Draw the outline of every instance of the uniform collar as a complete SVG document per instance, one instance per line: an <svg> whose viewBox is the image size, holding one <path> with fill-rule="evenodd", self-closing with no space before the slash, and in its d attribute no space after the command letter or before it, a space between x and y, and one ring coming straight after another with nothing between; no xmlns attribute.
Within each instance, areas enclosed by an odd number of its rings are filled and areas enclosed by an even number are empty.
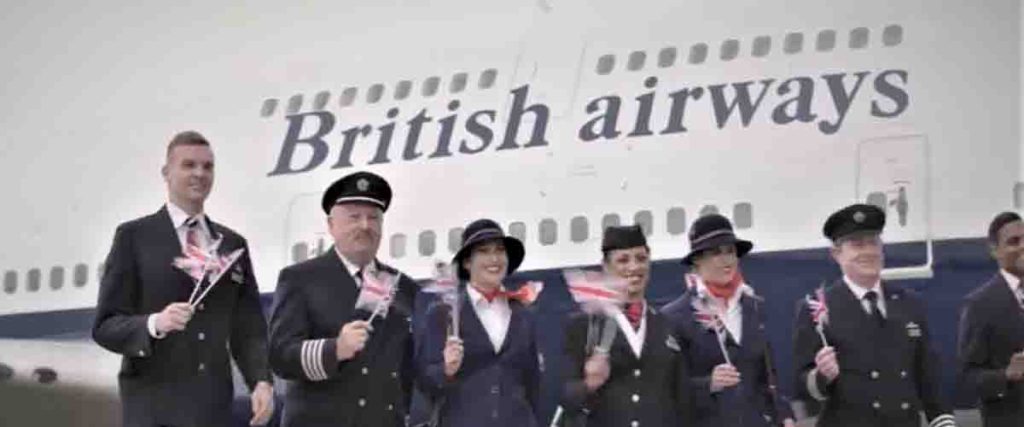
<svg viewBox="0 0 1024 427"><path fill-rule="evenodd" d="M1004 269L999 269L1002 276L1007 283L1011 291L1016 295L1021 286L1021 279L1015 276Z"/></svg>
<svg viewBox="0 0 1024 427"><path fill-rule="evenodd" d="M335 245L333 248L335 253L344 265L346 270L352 277L356 277L356 275L361 269L358 265L352 262L345 257ZM376 260L371 260L364 269L373 271L377 269Z"/></svg>
<svg viewBox="0 0 1024 427"><path fill-rule="evenodd" d="M883 300L884 294L880 281L875 283L875 285L870 289L866 289L854 283L849 277L844 275L843 280L846 285L858 300L863 300L865 295L870 291L875 291L878 295L878 300Z"/></svg>
<svg viewBox="0 0 1024 427"><path fill-rule="evenodd" d="M175 229L177 229L183 226L185 222L194 217L200 220L201 224L205 227L206 217L203 212L193 216L190 216L186 211L169 200L166 204L167 210Z"/></svg>

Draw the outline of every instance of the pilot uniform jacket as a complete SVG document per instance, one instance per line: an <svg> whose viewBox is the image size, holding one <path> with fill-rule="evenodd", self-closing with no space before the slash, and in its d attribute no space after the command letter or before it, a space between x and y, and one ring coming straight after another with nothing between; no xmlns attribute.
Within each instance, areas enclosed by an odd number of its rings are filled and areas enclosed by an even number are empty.
<svg viewBox="0 0 1024 427"><path fill-rule="evenodd" d="M716 333L703 327L694 317L693 301L698 295L696 290L692 289L661 309L686 354L695 404L696 425L709 427L750 426L765 427L782 425L782 420L793 417L788 400L777 393L777 375L774 366L769 367L774 358L765 352L770 350L764 328L764 313L761 309L759 297L740 295L738 302L742 311L741 340L738 344L731 335L725 341L730 360L740 373L741 383L714 393L710 393L710 377L715 366L726 363Z"/></svg>
<svg viewBox="0 0 1024 427"><path fill-rule="evenodd" d="M182 256L182 247L166 206L155 213L120 225L115 234L112 248L105 262L92 334L98 345L124 356L118 378L123 411L123 426L219 427L230 424L233 393L231 359L237 364L250 390L260 381L272 381L267 361L266 322L261 311L258 289L254 276L245 239L233 231L207 219L211 235L224 238L218 252L229 253L238 248L246 248L245 252L220 278L199 305L184 331L168 333L163 339L151 338L147 325L148 315L162 311L170 303L187 302L196 283L188 274L172 265L172 259Z"/></svg>
<svg viewBox="0 0 1024 427"><path fill-rule="evenodd" d="M540 376L539 355L536 342L535 319L531 309L515 301L508 301L510 316L507 332L500 348L497 352L464 287L460 291L459 328L464 350L461 366L453 378L445 378L443 352L447 338L449 306L434 304L427 313L426 338L422 352L417 362L420 387L438 403L438 421L440 426L481 427L531 427L545 424L537 418L537 404Z"/></svg>
<svg viewBox="0 0 1024 427"><path fill-rule="evenodd" d="M798 304L795 328L794 359L798 394L801 398L822 401L824 405L817 424L826 427L895 426L919 427L921 410L933 427L953 425L951 408L941 394L939 357L931 341L923 302L914 292L881 283L886 308L884 325L880 326L871 318L862 303L842 279L825 290L825 299L828 309L828 322L824 332L829 344L835 348L841 373L831 384L815 370L815 356L823 346L805 300Z"/></svg>
<svg viewBox="0 0 1024 427"><path fill-rule="evenodd" d="M333 247L318 257L287 267L280 272L270 323L270 363L274 372L287 381L282 420L283 427L319 427L404 426L413 375L411 318L418 285L405 275L400 275L399 288L386 316L374 319L372 332L364 348L351 359L339 362L336 356L336 340L344 324L357 320L367 320L371 313L354 309L360 289ZM377 262L378 270L399 274L395 269Z"/></svg>
<svg viewBox="0 0 1024 427"><path fill-rule="evenodd" d="M961 380L981 401L980 410L985 426L1019 426L1024 424L1024 381L1010 382L1004 375L1012 354L1024 350L1024 311L1002 275L998 274L984 285L967 296L959 327L959 356Z"/></svg>
<svg viewBox="0 0 1024 427"><path fill-rule="evenodd" d="M617 325L613 322L607 322L605 317L574 313L568 319L564 344L566 377L561 396L561 405L564 411L563 424L569 426L583 424L589 427L671 427L692 425L692 397L688 383L687 364L684 354L664 317L648 306L644 311L646 331L640 356L636 356L620 327L609 350L610 375L606 382L591 394L587 392L583 379L584 366L588 357L587 350L589 329Z"/></svg>

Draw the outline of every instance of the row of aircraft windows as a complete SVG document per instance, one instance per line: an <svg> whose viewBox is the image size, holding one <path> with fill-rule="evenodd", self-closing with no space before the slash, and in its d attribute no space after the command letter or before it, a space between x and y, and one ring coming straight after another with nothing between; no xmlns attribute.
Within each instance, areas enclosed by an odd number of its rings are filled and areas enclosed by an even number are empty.
<svg viewBox="0 0 1024 427"><path fill-rule="evenodd" d="M469 86L469 73L460 72L453 75L447 87L449 93L454 94L463 92ZM438 94L441 86L441 77L433 76L424 80L420 90L421 96L429 98ZM365 92L365 103L370 104L376 104L384 98L386 88L384 84L378 83L368 87ZM396 84L392 95L394 100L399 101L407 99L413 93L413 82L409 80L402 80ZM497 69L487 69L480 73L476 86L480 89L488 89L493 87L497 79ZM349 87L343 90L337 98L339 107L348 107L355 103L359 95L359 88ZM315 111L324 110L330 102L331 95L330 91L322 91L313 96L311 108ZM295 94L288 99L285 109L287 114L295 114L302 110L304 98L303 94ZM269 98L264 100L260 113L263 118L273 115L278 106L278 100L274 98Z"/></svg>
<svg viewBox="0 0 1024 427"><path fill-rule="evenodd" d="M676 236L684 234L687 229L687 213L682 207L674 207L667 210L665 216L665 230L669 235ZM568 226L568 239L573 243L582 243L593 237L591 233L590 220L584 216L577 216L570 219ZM559 240L559 224L555 219L547 218L537 223L537 242L543 246L555 245ZM438 234L432 230L425 230L416 235L417 251L420 256L434 256L438 250ZM734 224L737 229L750 229L753 225L753 213L751 203L734 203L732 215ZM407 250L410 237L403 233L395 233L390 238L390 256L394 259L400 259L410 255ZM655 231L654 215L650 210L635 212L631 222L641 226L646 235L650 236ZM453 228L447 231L447 248L449 253L454 253L459 249L461 242L462 228ZM508 234L522 241L527 242L527 223L517 221L509 224L507 228ZM292 246L292 258L294 262L300 262L308 258L312 253L308 244L303 242ZM610 213L604 215L600 220L600 231L609 226L621 225L623 221L618 214ZM716 205L706 205L700 209L698 216L720 212Z"/></svg>
<svg viewBox="0 0 1024 427"><path fill-rule="evenodd" d="M817 32L814 49L819 52L830 52L837 47L837 32L830 28ZM859 27L848 31L848 49L857 50L867 48L870 41L870 29L863 27ZM805 37L804 33L795 32L786 34L782 40L782 51L787 54L797 54L804 50ZM903 42L903 27L899 25L889 25L882 30L881 43L887 47L897 46ZM727 39L720 44L719 59L723 61L730 61L740 56L741 46L740 39ZM769 55L772 49L772 38L768 36L759 36L754 38L750 46L750 53L753 57L760 58ZM686 62L693 65L702 64L708 59L709 47L707 43L696 43L690 47ZM657 67L666 68L675 65L680 54L676 47L665 47L657 53ZM645 67L648 54L644 51L632 51L626 59L626 69L630 71L640 71ZM596 66L596 73L600 75L610 74L615 66L616 57L610 53L599 57Z"/></svg>
<svg viewBox="0 0 1024 427"><path fill-rule="evenodd" d="M24 282L25 290L29 292L38 292L43 286L42 270L38 268L32 268L25 273ZM70 282L73 287L78 288L82 288L86 286L89 280L89 266L83 263L74 266L71 272ZM49 288L56 291L64 289L66 280L66 269L61 266L55 266L49 269L48 284ZM7 294L14 294L18 289L19 279L18 272L11 270L7 270L3 276L3 292ZM102 270L101 265L96 271L98 276Z"/></svg>

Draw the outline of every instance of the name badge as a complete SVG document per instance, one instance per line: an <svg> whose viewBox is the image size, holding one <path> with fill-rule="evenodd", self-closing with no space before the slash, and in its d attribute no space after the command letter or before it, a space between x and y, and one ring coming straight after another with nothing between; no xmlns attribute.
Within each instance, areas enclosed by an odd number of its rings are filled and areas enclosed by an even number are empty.
<svg viewBox="0 0 1024 427"><path fill-rule="evenodd" d="M906 324L906 328L908 336L912 338L916 338L920 337L922 333L919 325L914 322L909 322Z"/></svg>
<svg viewBox="0 0 1024 427"><path fill-rule="evenodd" d="M678 343L674 337L675 336L669 335L668 335L665 343L668 348L677 352L678 352L682 351Z"/></svg>

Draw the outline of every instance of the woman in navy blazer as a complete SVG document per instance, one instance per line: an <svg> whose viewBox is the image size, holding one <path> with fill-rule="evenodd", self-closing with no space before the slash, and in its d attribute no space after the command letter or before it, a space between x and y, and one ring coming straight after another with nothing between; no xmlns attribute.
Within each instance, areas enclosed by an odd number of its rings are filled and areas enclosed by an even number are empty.
<svg viewBox="0 0 1024 427"><path fill-rule="evenodd" d="M437 401L433 423L442 426L487 427L530 427L542 424L537 418L536 401L539 382L539 359L535 337L533 312L502 287L502 281L521 264L525 253L522 242L506 235L494 221L483 219L470 223L462 234L463 245L453 259L460 281L469 282L458 290L458 337L450 335L449 307L438 304L428 310L424 349L417 362L420 387Z"/></svg>
<svg viewBox="0 0 1024 427"><path fill-rule="evenodd" d="M700 217L690 229L691 252L682 261L692 267L698 278L687 278L688 290L679 298L662 308L662 312L668 319L682 347L686 350L693 394L695 398L697 426L742 427L794 426L794 419L788 400L778 394L775 367L764 329L763 301L744 283L738 267L739 259L752 249L753 243L736 238L728 218L714 214ZM724 343L720 344L719 333L700 320L702 313L717 313L722 322ZM723 347L728 353L728 360L723 354Z"/></svg>

